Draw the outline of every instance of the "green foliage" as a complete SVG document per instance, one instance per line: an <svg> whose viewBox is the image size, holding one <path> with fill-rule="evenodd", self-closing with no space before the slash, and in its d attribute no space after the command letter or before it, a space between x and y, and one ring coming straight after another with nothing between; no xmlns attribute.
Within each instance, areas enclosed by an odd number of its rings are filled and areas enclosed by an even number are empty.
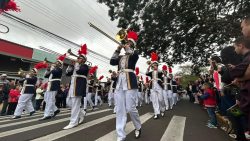
<svg viewBox="0 0 250 141"><path fill-rule="evenodd" d="M193 82L199 78L198 76L192 75L184 75L183 77L182 75L181 81L181 85L184 87L182 88L186 88L188 84L188 83L193 81Z"/></svg>
<svg viewBox="0 0 250 141"><path fill-rule="evenodd" d="M141 53L146 57L148 57L151 51L154 50L158 51L163 62L166 62L168 65L177 64L190 61L199 66L204 66L208 63L207 59L215 52L219 51L225 45L229 44L232 38L239 36L241 34L240 27L240 21L243 16L249 14L250 8L250 0L221 0L217 1L213 0L148 0L97 0L101 3L105 3L110 8L109 13L111 20L119 19L118 27L130 28L140 33L140 37L138 43L138 47Z"/></svg>

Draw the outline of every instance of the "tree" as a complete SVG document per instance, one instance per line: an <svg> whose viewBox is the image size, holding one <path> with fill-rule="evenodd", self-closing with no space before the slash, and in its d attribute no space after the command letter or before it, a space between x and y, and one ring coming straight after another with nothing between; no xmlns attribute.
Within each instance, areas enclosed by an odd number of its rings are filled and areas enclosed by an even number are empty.
<svg viewBox="0 0 250 141"><path fill-rule="evenodd" d="M199 66L204 66L208 63L207 60L213 53L219 51L222 47L231 43L232 39L240 35L240 21L243 16L249 13L250 9L250 2L247 0L222 0L218 1L214 0L138 0L98 0L98 2L107 4L106 5L110 8L109 13L111 20L119 19L118 27L123 28L129 28L138 32L140 36L138 43L138 47L141 54L142 54L147 58L152 50L158 51L162 60L169 65L178 64L189 61L194 63Z"/></svg>

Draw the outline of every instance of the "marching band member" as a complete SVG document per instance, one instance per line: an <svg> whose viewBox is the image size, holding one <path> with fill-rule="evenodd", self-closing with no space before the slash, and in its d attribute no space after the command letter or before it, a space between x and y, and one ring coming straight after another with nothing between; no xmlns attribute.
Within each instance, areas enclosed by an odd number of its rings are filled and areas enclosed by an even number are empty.
<svg viewBox="0 0 250 141"><path fill-rule="evenodd" d="M149 83L149 79L150 78L146 77L145 87L144 91L145 95L145 103L148 104L150 103L150 92Z"/></svg>
<svg viewBox="0 0 250 141"><path fill-rule="evenodd" d="M151 63L148 68L146 74L146 75L151 77L152 81L151 79L150 89L151 87L151 97L154 110L154 119L158 119L160 113L163 117L164 115L165 107L163 98L162 79L163 79L162 77L163 73L158 70L158 55L156 53L152 52L151 55ZM148 72L150 71L150 67L152 67L152 72Z"/></svg>
<svg viewBox="0 0 250 141"><path fill-rule="evenodd" d="M178 97L177 92L177 83L175 79L175 77L174 79L172 73L170 76L172 79L172 84L173 98L173 102L175 106L177 103L178 98L176 97Z"/></svg>
<svg viewBox="0 0 250 141"><path fill-rule="evenodd" d="M163 65L162 69L163 75L163 87L164 85L163 89L164 87L163 91L163 95L164 101L166 108L167 111L169 108L169 104L168 91L168 87L167 89L168 85L168 81L167 70L168 69L166 65Z"/></svg>
<svg viewBox="0 0 250 141"><path fill-rule="evenodd" d="M102 74L102 77L101 75L97 81L97 83L95 87L95 92L96 90L95 97L95 106L97 106L99 100L100 104L100 107L103 103L101 97L103 94L103 88L101 84L100 83L100 82L103 78L104 77Z"/></svg>
<svg viewBox="0 0 250 141"><path fill-rule="evenodd" d="M87 78L89 70L89 66L84 63L87 61L86 53L87 55L87 47L85 43L78 52L79 56L78 56L77 60L74 65L69 65L66 71L66 74L70 76L71 74L71 82L69 90L67 99L67 103L71 108L71 112L70 123L65 127L62 129L69 129L74 127L83 122L85 113L84 114L85 111L80 109L81 105L81 99L86 96Z"/></svg>
<svg viewBox="0 0 250 141"><path fill-rule="evenodd" d="M89 71L89 77L87 89L87 94L85 98L84 96L84 111L86 112L88 103L89 103L92 109L93 111L95 107L95 106L92 100L92 95L94 95L94 86L95 84L94 81L95 83L94 78L94 74L96 71L98 67L96 66L92 67L91 67Z"/></svg>
<svg viewBox="0 0 250 141"><path fill-rule="evenodd" d="M63 62L66 56L66 54L59 56L55 64L52 64L51 67L48 67L46 72L45 73L45 78L47 78L49 79L48 82L47 90L44 95L44 100L46 103L43 119L42 117L40 120L44 120L51 119L51 118L56 116L60 111L56 106L55 103L56 100L55 99L57 93L60 88L61 79L62 75L62 70Z"/></svg>
<svg viewBox="0 0 250 141"><path fill-rule="evenodd" d="M129 113L135 127L135 138L139 138L141 134L141 124L139 116L138 111L136 108L136 97L135 93L137 93L138 89L137 81L136 76L134 72L135 66L139 58L138 52L137 51L133 49L136 45L136 41L138 40L138 36L135 32L131 31L128 31L127 36L127 43L123 46L118 46L117 50L114 53L110 61L110 64L114 66L118 65L118 70L119 72L117 80L116 88L115 92L116 98L115 97L116 103L116 129L118 137L117 139L118 141L122 141L126 139L125 127L127 119L127 113ZM122 48L124 48L125 52L125 55L119 55Z"/></svg>
<svg viewBox="0 0 250 141"><path fill-rule="evenodd" d="M169 77L167 79L167 85L168 93L167 91L168 95L168 97L171 111L173 109L174 101L173 95L172 84L172 76L171 78L172 72L172 68L170 67L168 67Z"/></svg>
<svg viewBox="0 0 250 141"><path fill-rule="evenodd" d="M139 76L138 78L138 91L137 95L138 93L137 97L138 101L137 99L137 107L139 105L141 108L143 101L143 87L144 89L142 81L141 82Z"/></svg>
<svg viewBox="0 0 250 141"><path fill-rule="evenodd" d="M30 114L31 117L35 112L32 102L32 98L35 93L35 86L37 82L37 79L36 74L38 70L43 68L47 68L48 66L45 61L40 63L36 64L32 70L27 74L26 75L24 80L23 78L23 87L21 91L21 96L19 98L17 106L14 113L13 119L16 119L21 118L21 115L24 109L28 111Z"/></svg>

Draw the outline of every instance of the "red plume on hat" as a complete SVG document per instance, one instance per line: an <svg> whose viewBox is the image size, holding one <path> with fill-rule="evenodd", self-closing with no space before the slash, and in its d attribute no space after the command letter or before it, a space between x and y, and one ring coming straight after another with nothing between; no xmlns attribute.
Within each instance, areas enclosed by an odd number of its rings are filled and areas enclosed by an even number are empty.
<svg viewBox="0 0 250 141"><path fill-rule="evenodd" d="M163 71L167 71L167 69L168 69L166 65L163 65L162 68Z"/></svg>
<svg viewBox="0 0 250 141"><path fill-rule="evenodd" d="M35 65L33 69L37 74L37 72L38 70L47 68L48 66L48 64L43 61L44 62L40 62Z"/></svg>
<svg viewBox="0 0 250 141"><path fill-rule="evenodd" d="M146 77L146 83L149 83L149 79L150 78Z"/></svg>
<svg viewBox="0 0 250 141"><path fill-rule="evenodd" d="M101 80L105 77L103 76L104 75L100 76L98 80L100 81Z"/></svg>
<svg viewBox="0 0 250 141"><path fill-rule="evenodd" d="M172 68L170 66L168 69L169 74L172 74Z"/></svg>
<svg viewBox="0 0 250 141"><path fill-rule="evenodd" d="M62 65L63 63L63 62L66 57L66 53L62 55L57 58L57 61L61 63Z"/></svg>
<svg viewBox="0 0 250 141"><path fill-rule="evenodd" d="M85 44L83 45L82 45L78 52L79 55L84 57L85 58L86 58L87 52L87 45Z"/></svg>
<svg viewBox="0 0 250 141"><path fill-rule="evenodd" d="M158 60L158 54L154 52L152 52L151 55L151 61L153 62L157 62Z"/></svg>
<svg viewBox="0 0 250 141"><path fill-rule="evenodd" d="M89 74L92 75L95 73L98 68L98 66L93 66L95 67L91 67L89 71Z"/></svg>
<svg viewBox="0 0 250 141"><path fill-rule="evenodd" d="M15 0L7 0L6 2L2 2L5 4L3 4L4 6L0 8L0 13L4 12L5 11L13 11L20 12L19 6L17 6L15 2L13 1Z"/></svg>
<svg viewBox="0 0 250 141"><path fill-rule="evenodd" d="M136 67L135 70L136 75L139 75L139 67Z"/></svg>
<svg viewBox="0 0 250 141"><path fill-rule="evenodd" d="M127 40L132 41L134 45L135 47L136 45L136 43L138 39L138 34L136 32L132 31L128 31L127 34Z"/></svg>

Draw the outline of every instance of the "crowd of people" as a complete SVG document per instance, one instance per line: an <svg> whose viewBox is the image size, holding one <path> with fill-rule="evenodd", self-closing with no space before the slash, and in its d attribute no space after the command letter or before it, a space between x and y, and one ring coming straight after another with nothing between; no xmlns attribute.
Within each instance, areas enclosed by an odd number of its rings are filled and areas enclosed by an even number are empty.
<svg viewBox="0 0 250 141"><path fill-rule="evenodd" d="M221 123L220 127L227 132L230 136L238 141L245 141L250 138L250 72L250 68L249 64L250 60L250 16L247 16L242 20L241 25L243 36L239 37L234 41L234 45L226 47L222 49L219 56L211 56L210 65L210 74L206 74L205 76L200 76L198 80L189 83L186 89L188 94L190 98L190 102L203 105L207 111L210 119L207 125L210 128L218 128L218 121Z"/></svg>

